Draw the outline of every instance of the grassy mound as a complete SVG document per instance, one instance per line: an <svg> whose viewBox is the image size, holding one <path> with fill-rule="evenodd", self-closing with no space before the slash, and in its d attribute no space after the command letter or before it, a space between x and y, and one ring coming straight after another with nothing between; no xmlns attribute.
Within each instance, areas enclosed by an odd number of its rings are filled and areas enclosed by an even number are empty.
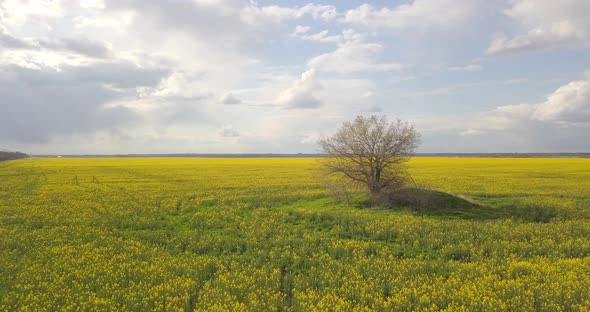
<svg viewBox="0 0 590 312"><path fill-rule="evenodd" d="M468 198L440 191L414 188L407 188L390 194L389 201L390 205L394 207L401 207L410 209L420 214L431 216L486 220L495 219L505 219L510 218L526 222L547 223L557 216L555 209L551 207L541 205L537 206L512 204L504 205L484 205Z"/></svg>
<svg viewBox="0 0 590 312"><path fill-rule="evenodd" d="M464 198L440 191L426 189L412 188L407 188L390 194L390 203L395 206L408 207L421 211L425 211L447 209L472 209L482 207L473 201Z"/></svg>

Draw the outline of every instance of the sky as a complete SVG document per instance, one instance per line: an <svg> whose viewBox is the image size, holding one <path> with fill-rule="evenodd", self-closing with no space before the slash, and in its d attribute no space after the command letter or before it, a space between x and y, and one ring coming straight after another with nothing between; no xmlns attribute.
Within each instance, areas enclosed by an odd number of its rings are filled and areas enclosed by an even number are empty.
<svg viewBox="0 0 590 312"><path fill-rule="evenodd" d="M332 134L342 123L360 115L383 115L413 122L423 138L418 152L590 152L590 5L588 0L473 0L319 1L171 0L0 0L0 150L16 150L37 154L230 153L319 153L317 139Z"/></svg>

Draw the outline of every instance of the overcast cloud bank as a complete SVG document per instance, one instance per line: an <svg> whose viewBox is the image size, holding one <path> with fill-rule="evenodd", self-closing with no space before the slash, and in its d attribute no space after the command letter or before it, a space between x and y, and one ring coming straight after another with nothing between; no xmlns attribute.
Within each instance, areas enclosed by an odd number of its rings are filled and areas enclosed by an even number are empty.
<svg viewBox="0 0 590 312"><path fill-rule="evenodd" d="M36 153L168 153L185 152L208 153L316 153L315 140L358 114L382 114L415 122L423 135L422 152L590 152L590 54L589 0L510 0L505 2L446 0L403 0L385 7L372 4L343 1L336 5L218 0L145 1L133 0L71 0L37 1L5 0L0 1L0 149L16 149Z"/></svg>

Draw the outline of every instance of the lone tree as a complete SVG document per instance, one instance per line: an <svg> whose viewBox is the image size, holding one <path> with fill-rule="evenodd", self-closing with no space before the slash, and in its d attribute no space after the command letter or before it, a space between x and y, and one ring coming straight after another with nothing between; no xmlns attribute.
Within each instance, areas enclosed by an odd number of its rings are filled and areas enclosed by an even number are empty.
<svg viewBox="0 0 590 312"><path fill-rule="evenodd" d="M378 201L384 198L384 195L402 189L407 182L408 176L405 164L414 152L420 142L420 135L416 130L413 124L399 120L389 120L384 116L373 116L367 117L359 116L352 122L344 122L333 136L321 139L318 143L323 151L327 156L322 160L324 168L329 176L335 176L357 185L365 187L373 200Z"/></svg>

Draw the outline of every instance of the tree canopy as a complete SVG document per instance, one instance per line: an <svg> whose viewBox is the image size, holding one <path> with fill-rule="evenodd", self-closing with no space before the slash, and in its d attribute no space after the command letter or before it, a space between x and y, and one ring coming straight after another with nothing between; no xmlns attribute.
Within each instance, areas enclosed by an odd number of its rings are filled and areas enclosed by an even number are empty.
<svg viewBox="0 0 590 312"><path fill-rule="evenodd" d="M0 151L0 161L13 160L25 158L26 158L30 157L26 154L19 152Z"/></svg>
<svg viewBox="0 0 590 312"><path fill-rule="evenodd" d="M408 177L405 164L420 143L420 135L411 123L397 119L390 121L386 116L372 116L368 117L358 116L353 122L344 122L334 135L320 140L319 144L326 155L322 165L326 170L328 175L336 175L352 183L366 186L367 191L374 197L378 197L389 191L398 190L406 184Z"/></svg>

